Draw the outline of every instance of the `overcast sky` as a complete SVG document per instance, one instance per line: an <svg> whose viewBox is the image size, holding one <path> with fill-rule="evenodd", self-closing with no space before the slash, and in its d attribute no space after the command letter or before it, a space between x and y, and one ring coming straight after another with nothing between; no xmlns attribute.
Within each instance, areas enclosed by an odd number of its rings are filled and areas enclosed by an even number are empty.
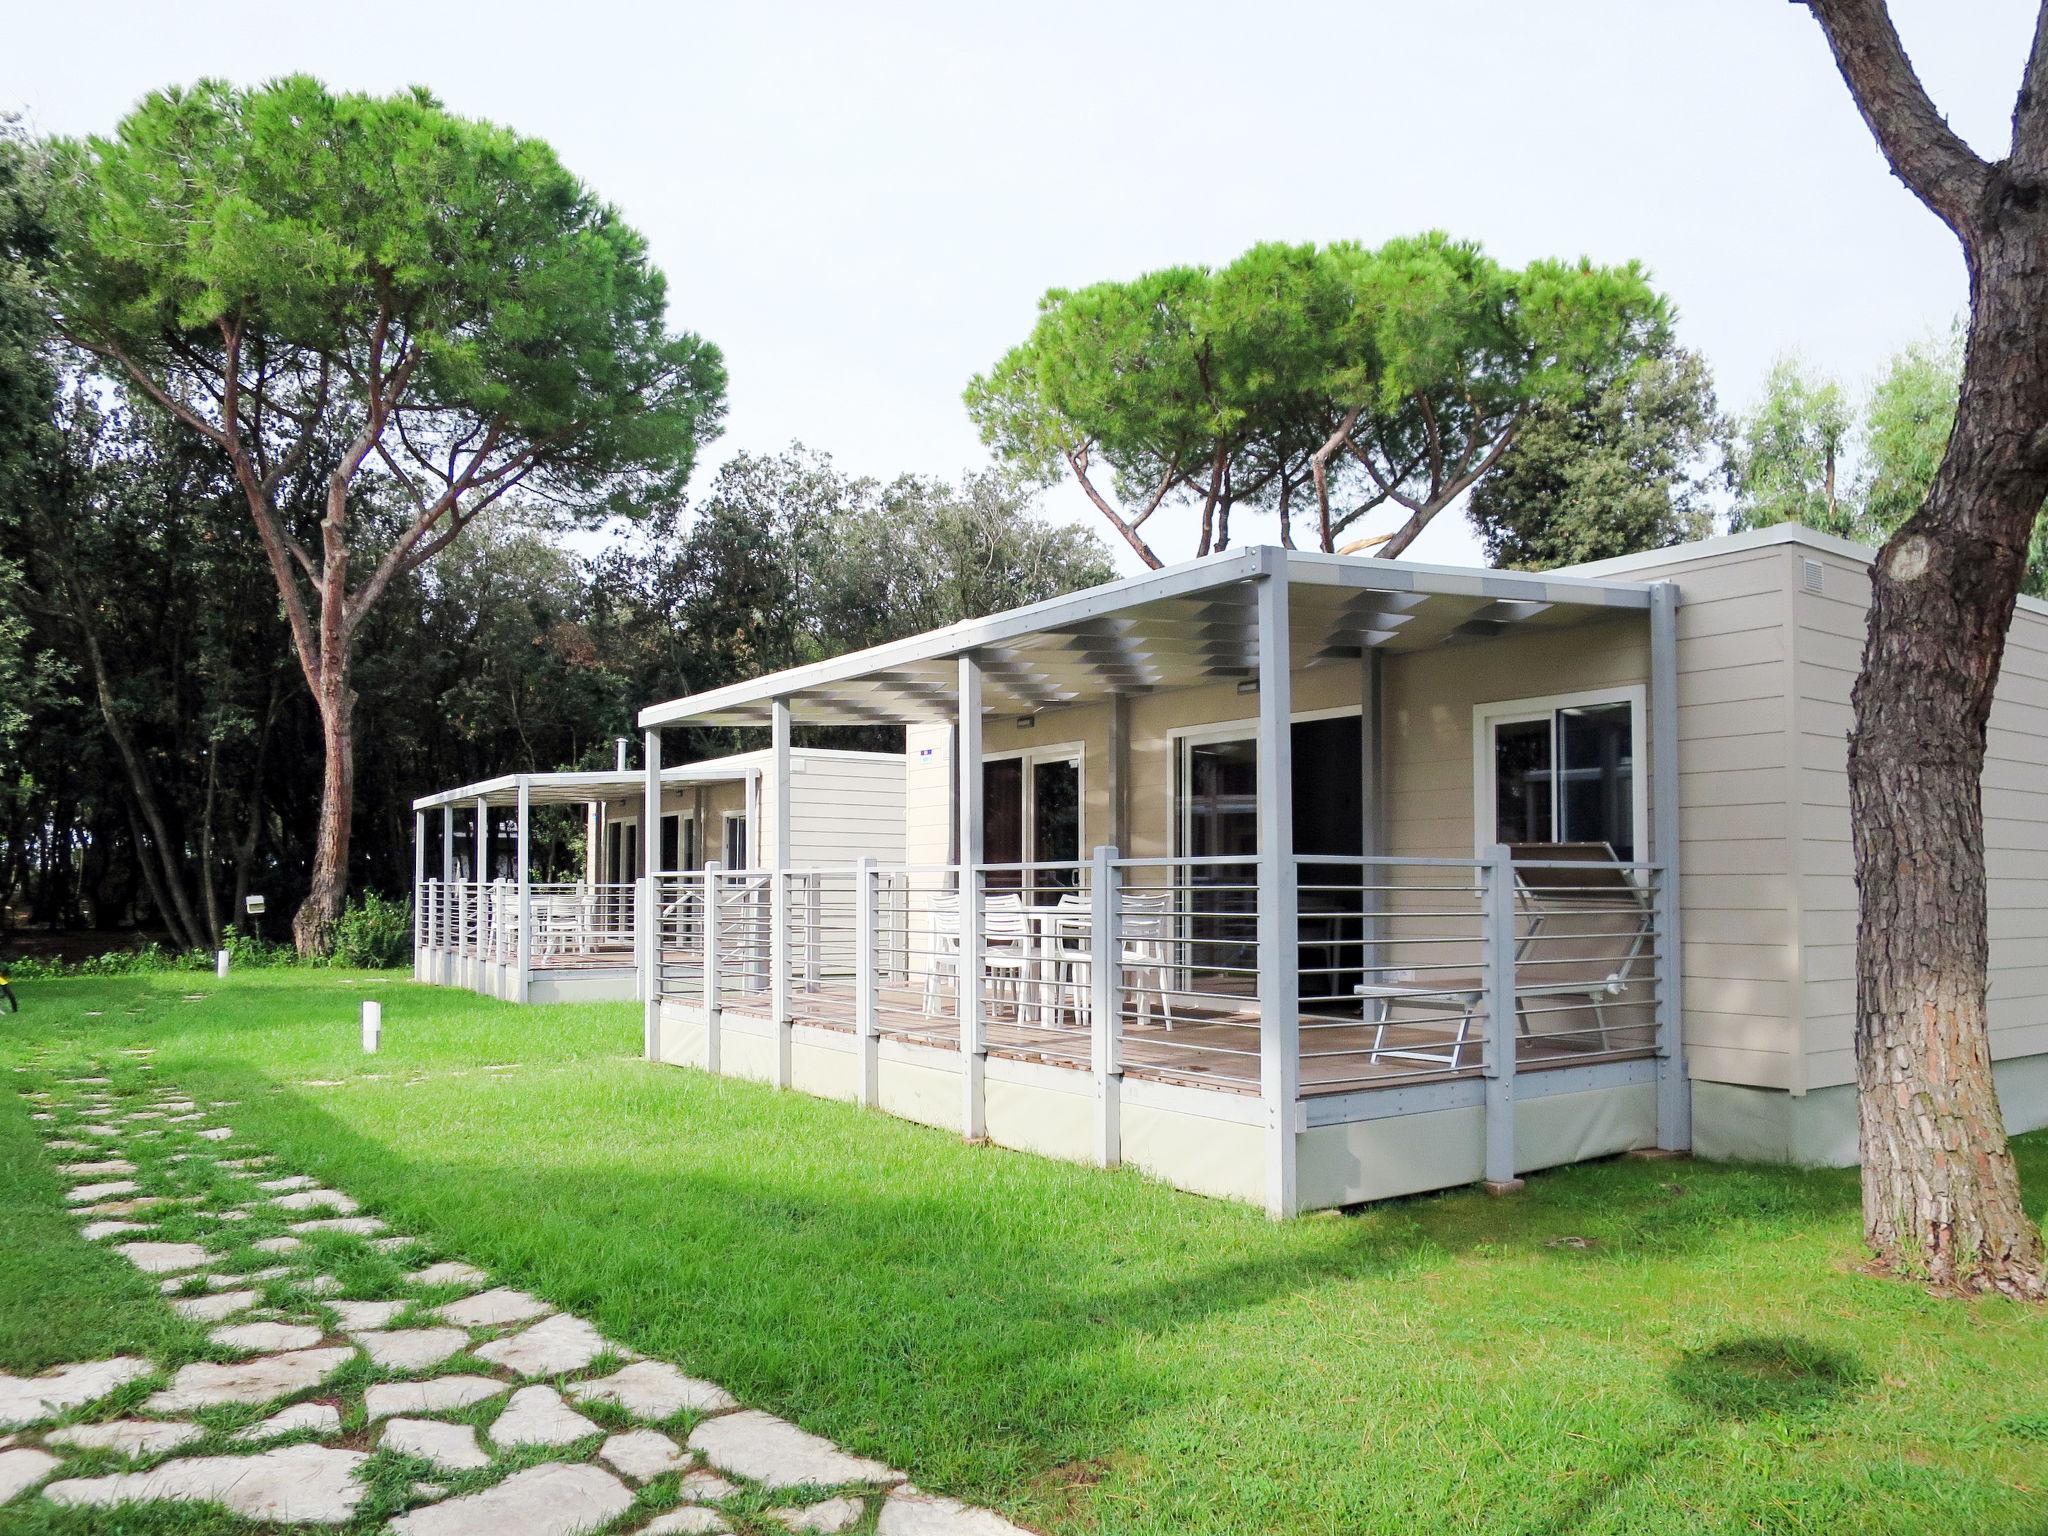
<svg viewBox="0 0 2048 1536"><path fill-rule="evenodd" d="M1727 406L1747 404L1774 357L1790 350L1861 385L1897 346L1945 328L1967 298L1954 241L1886 172L1804 7L1781 0L1355 0L1343 5L1152 4L714 5L353 0L349 5L88 2L18 8L0 64L0 101L44 132L106 132L148 88L214 74L245 82L303 69L342 89L427 85L455 109L539 135L647 235L671 283L671 319L718 342L731 366L730 425L710 458L802 440L863 474L955 473L986 460L959 401L963 383L1028 332L1040 292L1181 262L1223 263L1259 239L1365 241L1441 226L1514 263L1545 255L1642 260L1679 307L1681 339L1709 357ZM2000 155L2034 10L2030 0L1892 0L1908 48L1941 108L1982 153ZM1471 535L1445 518L1413 552L1416 558L1474 559ZM1053 501L1061 515L1090 516L1072 492Z"/></svg>

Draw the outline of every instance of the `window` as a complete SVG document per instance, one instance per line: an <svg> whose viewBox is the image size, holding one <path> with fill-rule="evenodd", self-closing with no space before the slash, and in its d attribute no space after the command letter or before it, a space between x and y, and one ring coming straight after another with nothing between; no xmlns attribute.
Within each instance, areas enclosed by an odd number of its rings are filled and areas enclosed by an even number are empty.
<svg viewBox="0 0 2048 1536"><path fill-rule="evenodd" d="M1478 706L1476 717L1478 843L1603 842L1626 862L1637 858L1637 833L1644 820L1644 779L1637 769L1643 702L1640 690Z"/></svg>
<svg viewBox="0 0 2048 1536"><path fill-rule="evenodd" d="M744 869L748 867L747 832L747 821L743 814L727 813L723 821L724 851L724 867L728 869Z"/></svg>
<svg viewBox="0 0 2048 1536"><path fill-rule="evenodd" d="M683 818L676 814L664 814L661 819L660 862L659 867L662 872L671 872L689 869L687 860L678 861L682 851L681 827Z"/></svg>

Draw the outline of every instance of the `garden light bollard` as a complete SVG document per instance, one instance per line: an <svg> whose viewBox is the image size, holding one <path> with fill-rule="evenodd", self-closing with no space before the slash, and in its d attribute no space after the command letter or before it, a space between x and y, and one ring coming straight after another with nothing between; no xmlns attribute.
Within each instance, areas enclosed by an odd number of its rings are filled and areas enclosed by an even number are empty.
<svg viewBox="0 0 2048 1536"><path fill-rule="evenodd" d="M379 1049L381 1034L381 1003L374 1001L365 1001L362 1005L361 1039L363 1051L375 1054Z"/></svg>
<svg viewBox="0 0 2048 1536"><path fill-rule="evenodd" d="M221 949L216 952L215 970L217 979L226 979L228 975L230 966L230 951L226 949Z"/></svg>

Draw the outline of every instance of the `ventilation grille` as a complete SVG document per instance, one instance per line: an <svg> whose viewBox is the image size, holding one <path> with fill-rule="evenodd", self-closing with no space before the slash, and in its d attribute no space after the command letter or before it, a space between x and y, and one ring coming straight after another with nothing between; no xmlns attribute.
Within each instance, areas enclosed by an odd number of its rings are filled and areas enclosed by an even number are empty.
<svg viewBox="0 0 2048 1536"><path fill-rule="evenodd" d="M1811 559L1803 559L1802 564L1803 587L1807 593L1820 593L1824 591L1825 568L1822 563Z"/></svg>

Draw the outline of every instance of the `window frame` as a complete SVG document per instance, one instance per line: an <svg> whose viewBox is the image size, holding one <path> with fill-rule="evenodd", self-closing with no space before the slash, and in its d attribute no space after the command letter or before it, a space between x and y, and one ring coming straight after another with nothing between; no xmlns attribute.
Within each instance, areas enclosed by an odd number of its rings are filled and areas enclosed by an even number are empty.
<svg viewBox="0 0 2048 1536"><path fill-rule="evenodd" d="M1486 702L1473 705L1473 827L1475 856L1483 858L1494 839L1497 810L1494 737L1495 726L1532 721L1553 722L1558 711L1624 703L1629 706L1632 771L1631 802L1636 863L1648 863L1660 854L1652 845L1653 828L1649 817L1650 749L1647 728L1647 688L1634 684L1566 693ZM1555 830L1560 818L1559 796L1562 785L1553 733L1552 825Z"/></svg>

